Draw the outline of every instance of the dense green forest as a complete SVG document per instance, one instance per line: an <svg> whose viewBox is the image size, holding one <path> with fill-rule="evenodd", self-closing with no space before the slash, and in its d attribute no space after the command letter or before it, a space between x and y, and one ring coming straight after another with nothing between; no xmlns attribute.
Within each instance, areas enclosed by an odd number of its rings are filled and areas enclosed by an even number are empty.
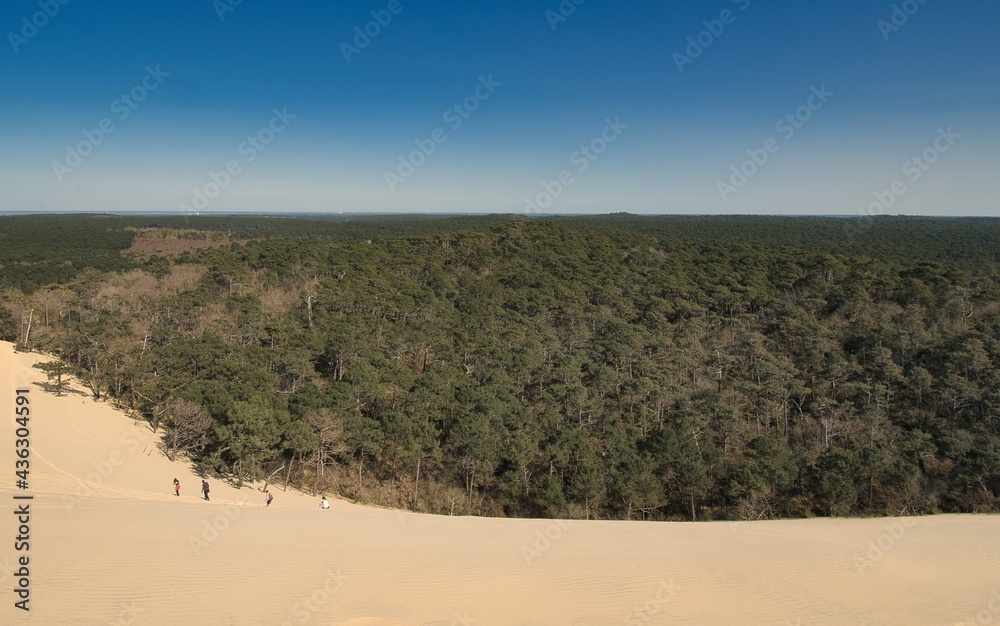
<svg viewBox="0 0 1000 626"><path fill-rule="evenodd" d="M237 482L262 479L375 503L437 513L619 519L753 519L802 516L997 511L1000 492L1000 220L896 218L643 217L625 215L528 219L509 216L331 218L51 216L0 217L0 335L30 348L59 354L94 395L118 404L163 433L163 453ZM138 240L161 231L194 240L216 236L216 244L165 256L133 254Z"/></svg>

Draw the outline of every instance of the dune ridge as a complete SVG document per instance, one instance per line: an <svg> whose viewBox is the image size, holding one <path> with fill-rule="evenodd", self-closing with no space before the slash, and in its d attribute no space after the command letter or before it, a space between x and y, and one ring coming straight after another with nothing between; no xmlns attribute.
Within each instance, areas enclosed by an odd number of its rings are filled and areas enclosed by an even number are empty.
<svg viewBox="0 0 1000 626"><path fill-rule="evenodd" d="M273 506L266 508L259 484L238 489L210 478L212 502L200 499L200 479L185 462L170 462L155 447L156 439L148 427L77 390L58 397L42 389L43 373L31 367L42 356L14 352L12 344L0 343L0 399L7 415L0 433L0 495L12 510L15 494L31 493L30 613L15 608L16 562L16 515L3 515L0 623L65 624L334 624L361 625L616 624L1000 624L1000 517L951 515L892 519L822 519L761 522L661 523L437 517L356 505L331 498L331 510L319 510L317 498L275 487ZM22 492L14 487L15 389L31 389L31 489ZM181 480L181 497L173 496L172 478Z"/></svg>

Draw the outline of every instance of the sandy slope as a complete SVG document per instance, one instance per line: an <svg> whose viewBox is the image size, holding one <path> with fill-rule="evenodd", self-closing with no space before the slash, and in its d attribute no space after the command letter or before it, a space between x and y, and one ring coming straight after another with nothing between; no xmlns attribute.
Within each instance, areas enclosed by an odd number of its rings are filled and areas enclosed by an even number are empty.
<svg viewBox="0 0 1000 626"><path fill-rule="evenodd" d="M313 498L279 489L269 510L256 487L237 490L213 480L211 504L198 499L199 480L186 465L170 462L157 452L149 430L83 393L54 397L37 385L43 375L30 367L38 355L14 354L11 344L0 344L0 403L7 417L0 421L0 499L13 511L14 446L14 389L30 388L32 419L30 615L14 608L14 576L16 517L0 515L0 623L75 624L432 624L445 626L475 624L923 624L1000 623L1000 516L943 516L898 520L812 520L752 523L631 523L431 517L332 502L333 510L321 511ZM182 498L173 497L170 483L175 476L182 480Z"/></svg>

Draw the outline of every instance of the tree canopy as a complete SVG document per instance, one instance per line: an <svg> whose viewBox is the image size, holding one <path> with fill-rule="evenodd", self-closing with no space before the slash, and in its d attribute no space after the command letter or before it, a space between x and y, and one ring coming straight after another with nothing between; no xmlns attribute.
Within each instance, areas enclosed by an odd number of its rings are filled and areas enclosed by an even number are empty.
<svg viewBox="0 0 1000 626"><path fill-rule="evenodd" d="M105 250L115 249L120 262L96 255L72 261L72 270L4 280L9 294L0 327L17 336L31 310L31 347L57 352L96 393L139 412L167 434L167 450L239 481L260 479L283 467L288 483L378 503L441 513L629 519L720 519L998 510L1000 490L1000 283L994 259L1000 247L1000 220L673 217L615 216L536 220L509 217L272 219L242 217L186 218L186 229L226 233L228 243L144 262L120 255L128 243L114 228L179 227L178 218L66 218L108 229ZM5 252L3 266L49 267L70 248L33 256ZM36 233L38 223L3 233ZM25 218L0 218L0 229Z"/></svg>

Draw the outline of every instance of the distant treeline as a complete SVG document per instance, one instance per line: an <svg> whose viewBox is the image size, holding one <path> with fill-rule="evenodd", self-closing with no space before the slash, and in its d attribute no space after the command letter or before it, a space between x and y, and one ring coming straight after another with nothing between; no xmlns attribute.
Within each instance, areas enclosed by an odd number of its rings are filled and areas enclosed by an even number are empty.
<svg viewBox="0 0 1000 626"><path fill-rule="evenodd" d="M93 393L121 405L164 433L164 453L190 457L200 469L239 481L263 478L376 503L441 513L622 519L745 519L831 515L990 511L1000 509L1000 279L994 259L1000 248L1000 220L899 218L643 217L624 215L525 220L510 216L397 218L125 217L92 216L0 218L1 336L61 355ZM161 228L222 232L238 243L145 261L123 255L136 229Z"/></svg>

